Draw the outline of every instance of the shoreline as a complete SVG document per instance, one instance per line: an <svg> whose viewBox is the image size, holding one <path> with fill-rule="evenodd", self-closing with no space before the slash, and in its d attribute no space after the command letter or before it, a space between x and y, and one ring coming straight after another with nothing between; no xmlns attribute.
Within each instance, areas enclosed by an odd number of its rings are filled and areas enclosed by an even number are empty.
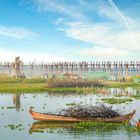
<svg viewBox="0 0 140 140"><path fill-rule="evenodd" d="M87 93L96 92L96 88L104 88L102 87L109 88L124 88L129 87L136 88L140 88L140 83L126 83L111 81L105 81L99 80L98 83L103 86L75 86L77 87L73 86L69 87L68 86L54 87L49 87L47 86L49 81L43 80L45 79L39 80L27 79L19 81L17 78L16 81L10 81L0 82L0 93L31 93L48 92L74 92Z"/></svg>

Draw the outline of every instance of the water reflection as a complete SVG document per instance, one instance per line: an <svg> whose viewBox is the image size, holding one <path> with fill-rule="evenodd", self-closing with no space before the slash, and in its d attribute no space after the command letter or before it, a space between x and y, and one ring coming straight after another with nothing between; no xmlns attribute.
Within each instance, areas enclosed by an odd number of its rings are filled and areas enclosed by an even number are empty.
<svg viewBox="0 0 140 140"><path fill-rule="evenodd" d="M30 134L34 132L37 132L41 130L50 129L65 128L65 129L68 128L66 129L71 128L74 126L74 123L59 122L50 122L40 121L38 122L34 122L29 130L29 132Z"/></svg>
<svg viewBox="0 0 140 140"><path fill-rule="evenodd" d="M89 135L93 136L100 137L112 136L112 134L117 132L120 133L127 133L128 137L130 138L134 135L140 135L140 132L138 131L134 131L135 129L134 127L130 125L121 124L115 123L117 124L107 123L82 123L84 122L78 123L74 123L50 122L46 122L40 121L38 122L34 122L30 128L29 130L29 134L38 133L60 133L64 134L79 135ZM133 133L132 131L133 129Z"/></svg>
<svg viewBox="0 0 140 140"><path fill-rule="evenodd" d="M101 93L110 95L119 94L126 95L130 95L139 94L140 93L140 89L138 88L139 89L129 88L97 88L96 91L96 93Z"/></svg>
<svg viewBox="0 0 140 140"><path fill-rule="evenodd" d="M13 99L13 103L15 106L17 111L19 111L21 106L20 99L21 94L12 94Z"/></svg>
<svg viewBox="0 0 140 140"><path fill-rule="evenodd" d="M115 97L119 96L123 96L128 97L126 96L130 97L134 95L138 95L140 94L140 90L139 88L135 89L131 88L96 88L95 92L93 93L86 93L70 92L61 92L63 93L57 92L47 92L49 93L45 94L45 98L49 97L50 98L58 98L56 97L63 98L79 97L81 98L85 97L85 98L89 96L96 96L100 98L100 97L117 96ZM23 99L21 101L21 96L24 94L17 94L13 93L12 95L13 101L13 105L15 105L17 111L19 112L21 107L21 103ZM32 94L34 99L36 98L38 94L36 92L35 96L34 94ZM42 92L41 94L44 96L44 95ZM26 98L25 96L24 98Z"/></svg>
<svg viewBox="0 0 140 140"><path fill-rule="evenodd" d="M72 127L74 126L70 124L60 123L49 123L35 122L30 116L28 112L29 108L33 107L35 111L40 112L52 112L54 113L60 109L67 108L67 104L71 103L84 104L92 103L93 105L101 101L100 99L103 97L114 97L114 95L122 95L127 98L132 95L140 94L140 89L128 88L97 88L95 93L76 93L72 92L66 93L52 93L52 92L25 94L27 93L21 94L0 94L0 132L1 130L0 137L2 139L18 139L23 140L27 139L34 140L42 139L40 140L53 139L64 139L69 140L73 139L80 140L86 140L84 139L90 140L94 138L97 139L103 139L108 140L113 138L116 139L116 138L121 139L123 136L123 140L134 139L139 139L139 132L130 132L127 128L127 126L113 126L109 129L108 126L100 126L83 128L83 126L78 128ZM125 114L129 113L135 109L136 109L136 113L133 118L136 122L140 117L140 108L139 110L140 103L139 99L133 99L133 101L128 103L118 104L113 105L113 110L119 110ZM7 127L9 124L17 125L22 124L21 128L25 128L20 131L19 128L12 130ZM48 133L35 133L38 129ZM17 108L8 108L13 106L13 105ZM55 132L57 133L52 133L52 128ZM28 131L33 134L28 135ZM133 125L134 123L132 119L131 124Z"/></svg>

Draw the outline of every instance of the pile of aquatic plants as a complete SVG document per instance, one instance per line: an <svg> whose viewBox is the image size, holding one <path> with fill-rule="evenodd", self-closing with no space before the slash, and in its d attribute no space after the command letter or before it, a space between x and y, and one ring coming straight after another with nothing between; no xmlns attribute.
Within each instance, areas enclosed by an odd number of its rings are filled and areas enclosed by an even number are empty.
<svg viewBox="0 0 140 140"><path fill-rule="evenodd" d="M98 86L102 86L98 81L94 80L82 80L84 79L77 80L67 79L63 79L57 78L59 79L49 79L47 82L47 86L48 88L61 87L91 87L94 86L92 87Z"/></svg>
<svg viewBox="0 0 140 140"><path fill-rule="evenodd" d="M92 119L100 117L101 118L112 118L118 116L120 116L120 113L117 111L112 110L112 107L108 107L103 104L99 104L95 106L91 105L79 105L75 104L77 105L72 106L67 109L64 109L59 112L59 115L63 115L63 116L76 118L83 119Z"/></svg>

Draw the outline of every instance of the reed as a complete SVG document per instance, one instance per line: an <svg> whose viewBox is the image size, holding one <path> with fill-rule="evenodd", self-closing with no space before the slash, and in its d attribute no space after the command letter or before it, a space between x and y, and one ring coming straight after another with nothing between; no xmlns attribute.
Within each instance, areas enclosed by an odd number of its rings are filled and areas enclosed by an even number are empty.
<svg viewBox="0 0 140 140"><path fill-rule="evenodd" d="M98 87L96 86L100 87L103 85L101 84L96 80L81 80L83 79L78 80L66 79L67 78L63 79L58 79L60 78L56 79L49 79L47 82L47 87L49 88L64 87Z"/></svg>

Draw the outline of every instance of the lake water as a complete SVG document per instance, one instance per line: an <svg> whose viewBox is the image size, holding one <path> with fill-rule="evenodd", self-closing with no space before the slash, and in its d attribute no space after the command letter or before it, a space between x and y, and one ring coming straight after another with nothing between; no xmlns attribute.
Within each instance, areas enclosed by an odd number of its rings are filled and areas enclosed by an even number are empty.
<svg viewBox="0 0 140 140"><path fill-rule="evenodd" d="M67 105L73 103L84 104L96 104L101 101L100 98L113 97L117 94L121 94L126 95L120 98L129 98L129 96L135 94L139 94L140 90L135 90L131 88L123 89L117 89L112 88L108 89L97 89L98 93L94 94L92 93L88 94L70 93L39 93L31 94L27 93L17 94L8 94L6 93L0 94L0 139L3 140L47 140L45 139L51 140L55 140L59 139L64 140L72 140L70 139L79 140L92 140L90 139L99 140L121 139L126 140L140 140L140 134L137 132L131 132L127 130L125 126L120 126L107 131L103 130L96 131L96 128L91 127L85 130L79 130L78 128L72 129L71 124L54 123L50 124L50 123L41 124L31 118L28 112L30 106L34 110L40 112L50 112L57 113L60 109L69 107ZM131 128L134 124L140 117L140 100L133 100L132 102L120 104L113 105L113 109L118 110L123 113L129 113L135 109L137 111L135 115L131 121ZM41 126L45 127L39 131L34 130L34 127L39 127Z"/></svg>

